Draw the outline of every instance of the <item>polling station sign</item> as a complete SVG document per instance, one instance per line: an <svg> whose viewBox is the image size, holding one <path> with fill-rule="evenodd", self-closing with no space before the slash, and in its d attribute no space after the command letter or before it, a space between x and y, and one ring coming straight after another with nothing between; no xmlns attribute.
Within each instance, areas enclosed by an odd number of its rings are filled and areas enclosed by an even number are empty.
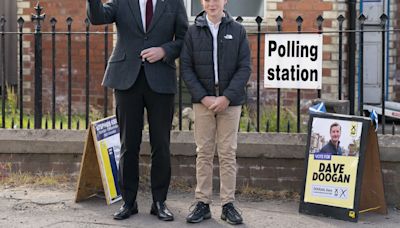
<svg viewBox="0 0 400 228"><path fill-rule="evenodd" d="M264 75L264 88L285 88L308 89L322 89L322 54L323 38L322 34L267 34L265 40L265 52Z"/></svg>
<svg viewBox="0 0 400 228"><path fill-rule="evenodd" d="M307 147L305 157L305 175L304 186L302 191L301 200L299 211L303 213L333 217L344 220L357 222L359 213L365 211L381 209L383 213L386 207L384 202L382 176L380 167L379 154L376 132L371 128L371 122L368 118L351 116L331 114L310 114ZM366 163L371 167L364 167Z"/></svg>

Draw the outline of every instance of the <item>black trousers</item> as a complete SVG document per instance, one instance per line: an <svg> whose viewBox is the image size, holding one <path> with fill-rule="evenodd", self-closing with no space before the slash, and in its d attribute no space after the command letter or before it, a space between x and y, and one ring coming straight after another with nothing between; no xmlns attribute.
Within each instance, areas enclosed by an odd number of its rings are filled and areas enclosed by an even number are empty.
<svg viewBox="0 0 400 228"><path fill-rule="evenodd" d="M162 202L166 200L171 176L170 151L170 133L174 109L174 94L160 94L152 91L147 82L143 68L141 69L138 78L132 87L127 90L115 90L116 106L117 119L120 127L121 153L119 168L119 184L121 189L122 197L126 204L132 204L136 199L139 181L139 155L142 138L144 108L146 108L148 118L152 160L151 169L151 187L153 200Z"/></svg>

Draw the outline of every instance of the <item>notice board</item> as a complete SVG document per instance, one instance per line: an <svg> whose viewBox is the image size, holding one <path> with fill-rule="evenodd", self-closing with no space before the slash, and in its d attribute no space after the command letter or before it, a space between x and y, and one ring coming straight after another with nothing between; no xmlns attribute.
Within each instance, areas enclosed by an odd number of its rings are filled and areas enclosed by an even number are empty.
<svg viewBox="0 0 400 228"><path fill-rule="evenodd" d="M75 201L78 202L96 195L104 193L107 204L111 204L120 200L121 198L121 192L118 183L118 172L120 152L120 133L118 124L115 116L111 116L91 123L87 133L83 154L77 188Z"/></svg>
<svg viewBox="0 0 400 228"><path fill-rule="evenodd" d="M331 114L311 114L310 117L308 131L308 138L305 156L305 172L299 211L302 213L332 217L343 220L357 222L360 213L370 211L374 211L386 214L387 210L385 201L377 135L369 118Z"/></svg>

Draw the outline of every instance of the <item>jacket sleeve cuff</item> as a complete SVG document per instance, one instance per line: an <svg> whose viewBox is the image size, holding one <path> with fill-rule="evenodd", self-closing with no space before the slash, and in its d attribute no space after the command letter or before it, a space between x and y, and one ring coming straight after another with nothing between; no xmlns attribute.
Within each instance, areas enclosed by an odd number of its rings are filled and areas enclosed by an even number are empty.
<svg viewBox="0 0 400 228"><path fill-rule="evenodd" d="M226 92L222 95L225 96L231 103L232 101L233 99L234 101L234 95L232 93Z"/></svg>
<svg viewBox="0 0 400 228"><path fill-rule="evenodd" d="M172 52L168 45L166 44L164 44L160 46L164 51L165 52L165 56L164 56L163 60L166 62L170 61L171 57L171 52Z"/></svg>

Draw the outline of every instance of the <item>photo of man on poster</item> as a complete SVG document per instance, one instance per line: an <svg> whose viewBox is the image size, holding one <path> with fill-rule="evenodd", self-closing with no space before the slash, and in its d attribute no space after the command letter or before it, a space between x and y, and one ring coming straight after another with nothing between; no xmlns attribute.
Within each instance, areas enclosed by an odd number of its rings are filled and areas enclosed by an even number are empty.
<svg viewBox="0 0 400 228"><path fill-rule="evenodd" d="M335 122L331 124L330 129L330 139L328 143L325 146L324 145L320 151L320 153L329 153L333 155L342 155L342 149L340 146L341 126L336 122Z"/></svg>
<svg viewBox="0 0 400 228"><path fill-rule="evenodd" d="M322 154L336 156L359 156L360 138L361 133L362 125L357 122L339 120L331 119L324 119L316 118L312 124L311 136L309 152L311 154Z"/></svg>

